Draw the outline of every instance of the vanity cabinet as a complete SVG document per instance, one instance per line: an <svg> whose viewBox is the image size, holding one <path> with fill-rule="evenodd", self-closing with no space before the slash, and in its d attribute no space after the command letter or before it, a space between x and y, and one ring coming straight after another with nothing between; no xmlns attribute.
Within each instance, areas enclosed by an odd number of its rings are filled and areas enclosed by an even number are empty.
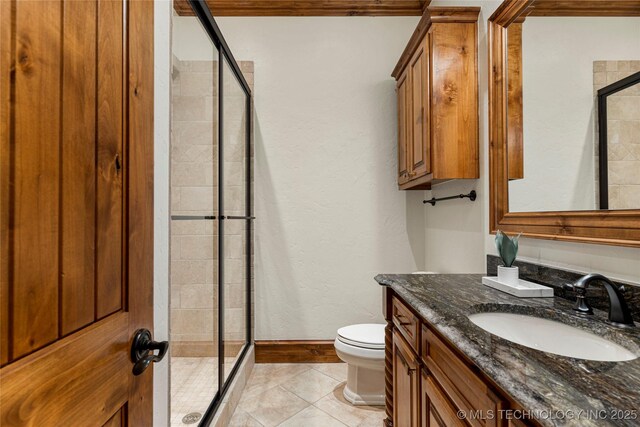
<svg viewBox="0 0 640 427"><path fill-rule="evenodd" d="M416 355L412 351L398 332L395 332L393 338L393 396L394 402L398 402L398 410L394 412L394 426L417 427L420 425L419 420L419 407L420 403L419 390L419 366Z"/></svg>
<svg viewBox="0 0 640 427"><path fill-rule="evenodd" d="M434 184L453 179L479 179L478 142L477 34L477 21L480 8L454 7L428 7L392 74L397 82L398 116L398 184L400 189L429 189Z"/></svg>
<svg viewBox="0 0 640 427"><path fill-rule="evenodd" d="M538 426L534 421L506 419L501 416L509 409L522 410L519 405L502 392L453 346L438 334L433 325L426 321L390 289L385 288L385 317L388 323L387 331L391 339L386 340L392 351L386 351L387 417L385 427L431 427L435 426L450 427L513 427Z"/></svg>
<svg viewBox="0 0 640 427"><path fill-rule="evenodd" d="M466 424L457 415L456 409L440 388L437 383L427 369L422 369L421 394L422 426L437 427L466 427Z"/></svg>

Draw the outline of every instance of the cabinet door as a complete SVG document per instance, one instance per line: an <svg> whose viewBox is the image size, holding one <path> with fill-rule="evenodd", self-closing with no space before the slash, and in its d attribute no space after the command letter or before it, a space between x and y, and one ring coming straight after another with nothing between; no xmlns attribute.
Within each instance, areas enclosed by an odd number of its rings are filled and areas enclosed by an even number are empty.
<svg viewBox="0 0 640 427"><path fill-rule="evenodd" d="M477 67L477 23L446 22L448 23L434 23L430 29L431 93L431 110L430 114L432 170L432 180L467 179L479 179L478 104Z"/></svg>
<svg viewBox="0 0 640 427"><path fill-rule="evenodd" d="M409 68L412 100L410 113L411 119L412 137L409 145L411 152L411 159L409 175L410 179L418 178L431 172L430 157L430 89L429 74L430 76L429 45L430 36L428 33L417 49L409 64Z"/></svg>
<svg viewBox="0 0 640 427"><path fill-rule="evenodd" d="M409 74L407 69L398 80L397 85L398 115L398 184L400 185L409 181L409 168L410 164L409 155L410 157L409 142L411 137L410 114L410 108L411 94L409 90Z"/></svg>
<svg viewBox="0 0 640 427"><path fill-rule="evenodd" d="M421 399L422 427L466 427L465 422L458 417L457 411L453 405L445 395L428 371L423 369L421 376Z"/></svg>
<svg viewBox="0 0 640 427"><path fill-rule="evenodd" d="M393 342L393 400L394 404L393 425L400 427L417 427L419 423L419 380L417 356L415 356L409 347L398 333L394 331Z"/></svg>

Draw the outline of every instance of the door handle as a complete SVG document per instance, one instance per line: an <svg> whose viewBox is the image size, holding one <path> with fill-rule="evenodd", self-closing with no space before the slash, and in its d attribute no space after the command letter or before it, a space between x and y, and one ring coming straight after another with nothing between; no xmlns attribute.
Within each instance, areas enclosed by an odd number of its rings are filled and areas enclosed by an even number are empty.
<svg viewBox="0 0 640 427"><path fill-rule="evenodd" d="M167 352L169 345L167 341L153 341L151 333L148 329L138 329L134 335L134 336L131 348L131 359L134 364L132 371L135 376L142 374L151 363L155 363L161 361ZM154 350L158 350L158 355L154 354Z"/></svg>
<svg viewBox="0 0 640 427"><path fill-rule="evenodd" d="M243 220L241 219L248 220L252 220L257 219L253 216L220 216L220 219L225 220L225 219L230 220Z"/></svg>

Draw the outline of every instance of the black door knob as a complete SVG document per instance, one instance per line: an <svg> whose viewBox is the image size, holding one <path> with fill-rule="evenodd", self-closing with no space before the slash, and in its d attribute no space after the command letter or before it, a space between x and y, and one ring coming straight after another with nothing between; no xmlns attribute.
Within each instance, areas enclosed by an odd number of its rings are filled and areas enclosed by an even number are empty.
<svg viewBox="0 0 640 427"><path fill-rule="evenodd" d="M153 341L151 333L148 329L138 329L134 335L134 336L131 348L131 359L134 364L132 372L135 376L142 374L150 364L161 361L167 352L169 345L167 341L160 341L162 342ZM158 354L153 353L158 349Z"/></svg>

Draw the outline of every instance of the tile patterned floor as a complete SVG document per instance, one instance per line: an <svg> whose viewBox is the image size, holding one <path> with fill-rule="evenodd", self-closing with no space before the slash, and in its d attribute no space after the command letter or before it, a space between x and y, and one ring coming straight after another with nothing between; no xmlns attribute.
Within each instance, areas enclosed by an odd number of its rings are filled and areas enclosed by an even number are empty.
<svg viewBox="0 0 640 427"><path fill-rule="evenodd" d="M172 357L171 362L171 410L170 421L171 427L179 427L186 426L182 422L182 418L189 413L196 412L204 414L217 390L217 358L211 357Z"/></svg>
<svg viewBox="0 0 640 427"><path fill-rule="evenodd" d="M218 365L218 359L214 357L172 357L170 369L171 374L171 408L170 423L171 427L183 427L187 425L182 422L183 417L190 413L197 412L204 414L212 400L218 388ZM235 359L228 356L225 360L225 372L230 372Z"/></svg>
<svg viewBox="0 0 640 427"><path fill-rule="evenodd" d="M353 406L344 399L343 394L347 372L346 365L342 363L333 364L256 364L229 425L231 427L346 427L381 427L384 416L384 407Z"/></svg>

